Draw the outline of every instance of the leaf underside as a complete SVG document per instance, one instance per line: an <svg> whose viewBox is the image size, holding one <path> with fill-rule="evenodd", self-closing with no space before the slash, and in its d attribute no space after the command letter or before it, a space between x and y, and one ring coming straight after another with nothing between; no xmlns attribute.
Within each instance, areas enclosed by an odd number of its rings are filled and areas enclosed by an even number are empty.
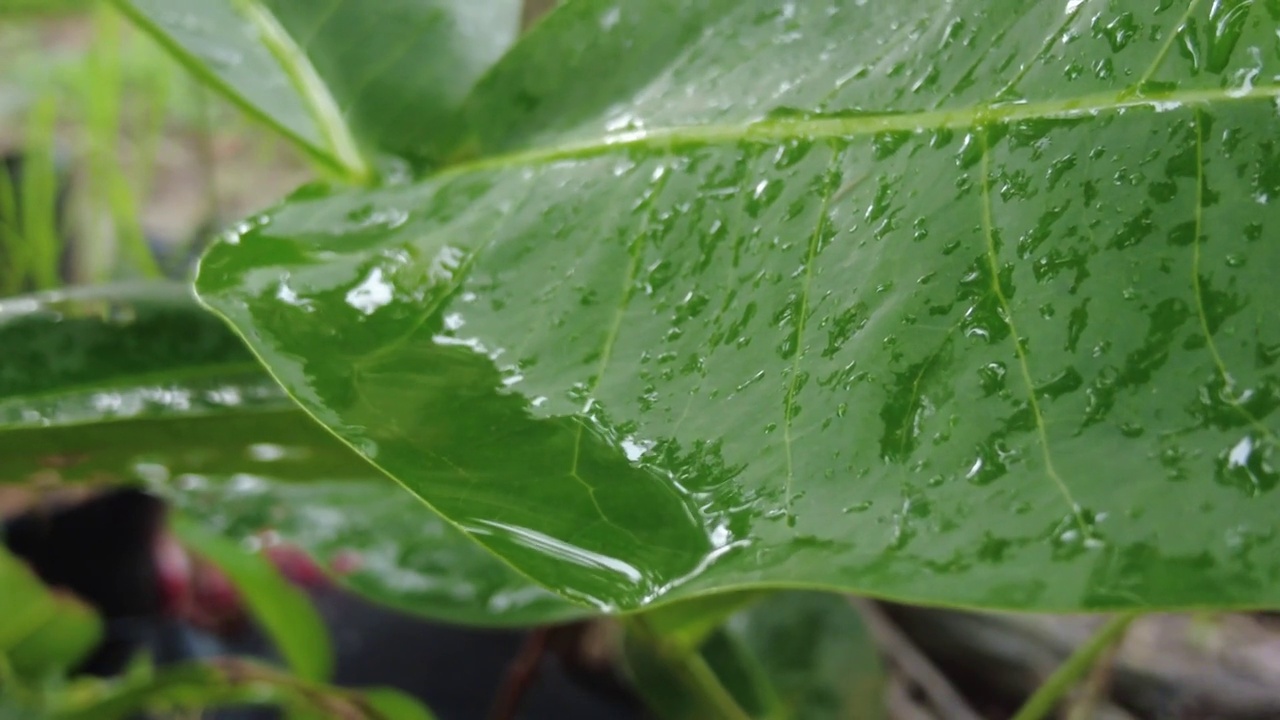
<svg viewBox="0 0 1280 720"><path fill-rule="evenodd" d="M1280 556L1275 551L1280 419L1280 295L1271 278L1280 263L1280 120L1280 18L1275 3L1093 2L658 2L577 1L540 22L477 87L462 113L470 132L440 153L473 158L415 184L329 194L306 190L208 251L197 284L202 300L232 323L291 395L315 418L477 540L547 587L602 609L625 610L724 589L766 586L826 587L924 603L1039 610L1280 605Z"/></svg>

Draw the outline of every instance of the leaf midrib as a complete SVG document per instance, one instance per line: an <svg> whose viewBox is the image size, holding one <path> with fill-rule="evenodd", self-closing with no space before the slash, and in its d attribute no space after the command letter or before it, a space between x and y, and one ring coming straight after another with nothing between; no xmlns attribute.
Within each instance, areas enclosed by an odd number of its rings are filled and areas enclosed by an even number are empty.
<svg viewBox="0 0 1280 720"><path fill-rule="evenodd" d="M1041 101L983 104L959 108L862 115L771 118L730 124L674 125L668 127L619 133L573 142L491 155L447 166L428 178L441 181L458 175L595 157L614 151L645 148L668 151L690 146L745 143L768 144L798 140L819 140L862 137L887 132L918 132L1037 120L1071 120L1135 109L1165 112L1193 105L1280 98L1280 84L1241 88L1205 88L1140 94L1132 89Z"/></svg>

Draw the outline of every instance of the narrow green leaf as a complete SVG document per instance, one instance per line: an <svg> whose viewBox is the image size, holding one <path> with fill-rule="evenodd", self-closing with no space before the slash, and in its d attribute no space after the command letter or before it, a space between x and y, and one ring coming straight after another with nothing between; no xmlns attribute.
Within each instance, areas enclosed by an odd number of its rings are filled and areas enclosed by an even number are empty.
<svg viewBox="0 0 1280 720"><path fill-rule="evenodd" d="M200 77L246 109L270 123L321 160L359 181L371 172L360 147L421 160L429 138L437 133L480 75L501 56L518 31L519 0L396 0L379 2L375 8L357 0L335 0L320 7L302 0L118 0L117 4L142 28L152 34Z"/></svg>
<svg viewBox="0 0 1280 720"><path fill-rule="evenodd" d="M1280 605L1280 561L1274 551L1280 480L1280 296L1270 275L1280 264L1280 182L1274 172L1280 19L1257 3L1218 35L1209 3L1170 2L1157 13L1135 0L1059 4L977 0L896 3L636 0L576 0L541 21L481 83L466 106L472 134L457 144L482 155L413 185L296 198L206 253L197 283L202 299L229 320L302 407L439 512L540 582L605 609L631 609L718 590L776 585L832 588L925 603L1046 610Z"/></svg>
<svg viewBox="0 0 1280 720"><path fill-rule="evenodd" d="M434 720L435 716L424 706L414 698L399 691L387 688L376 688L360 691L363 701L375 714L376 720Z"/></svg>
<svg viewBox="0 0 1280 720"><path fill-rule="evenodd" d="M212 562L228 576L253 616L266 632L292 671L304 680L326 681L331 674L334 660L326 626L307 596L288 582L264 556L250 553L233 541L211 532L186 518L174 518L172 525L184 544Z"/></svg>
<svg viewBox="0 0 1280 720"><path fill-rule="evenodd" d="M193 303L186 289L165 284L96 288L0 301L0 347L6 348L0 374L0 482L48 481L50 474L71 482L140 483L174 502L180 510L231 541L245 541L267 530L309 553L321 566L334 570L333 580L397 608L449 621L486 625L518 625L567 619L587 612L543 590L493 557L374 469L293 406L222 323Z"/></svg>

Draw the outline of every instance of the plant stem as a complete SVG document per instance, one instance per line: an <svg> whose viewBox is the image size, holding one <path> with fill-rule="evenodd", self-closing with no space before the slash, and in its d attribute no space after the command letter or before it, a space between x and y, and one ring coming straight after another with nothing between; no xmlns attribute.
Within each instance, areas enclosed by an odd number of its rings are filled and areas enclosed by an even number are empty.
<svg viewBox="0 0 1280 720"><path fill-rule="evenodd" d="M1131 622L1138 617L1139 613L1125 613L1108 620L1087 642L1070 655L1021 707L1011 720L1041 720L1049 716L1062 698L1083 678L1088 674L1098 658L1120 641Z"/></svg>
<svg viewBox="0 0 1280 720"><path fill-rule="evenodd" d="M371 180L373 172L361 152L337 100L330 93L328 87L311 63L309 58L266 7L254 0L239 0L234 6L257 30L260 38L288 76L310 112L317 127L327 145L326 149L337 166L342 169L348 181L357 184L366 184Z"/></svg>
<svg viewBox="0 0 1280 720"><path fill-rule="evenodd" d="M751 716L741 708L697 650L670 639L655 630L643 615L634 615L624 619L634 637L642 641L667 663L676 675L684 680L687 688L703 700L707 709L719 720L751 720Z"/></svg>
<svg viewBox="0 0 1280 720"><path fill-rule="evenodd" d="M515 659L510 663L506 676L488 716L490 720L511 720L516 717L530 687L536 679L543 658L547 650L552 630L546 626L532 631L523 644Z"/></svg>

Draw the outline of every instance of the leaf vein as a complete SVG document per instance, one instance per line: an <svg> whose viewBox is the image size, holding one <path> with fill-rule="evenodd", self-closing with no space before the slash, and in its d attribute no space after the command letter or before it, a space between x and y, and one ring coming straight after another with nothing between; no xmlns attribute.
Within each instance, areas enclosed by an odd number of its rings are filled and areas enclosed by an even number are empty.
<svg viewBox="0 0 1280 720"><path fill-rule="evenodd" d="M786 470L784 489L784 506L790 514L793 495L794 475L792 425L798 382L804 351L804 335L812 284L813 270L821 237L827 223L829 204L835 192L835 184L828 178L823 178L827 187L823 194L815 227L810 236L806 256L804 277L800 293L796 322L793 360L787 389L784 400L783 435L785 452ZM840 157L839 151L834 151L829 173L834 171Z"/></svg>
<svg viewBox="0 0 1280 720"><path fill-rule="evenodd" d="M1204 120L1198 109L1195 114L1196 185L1193 240L1192 245L1192 283L1199 325L1217 372L1224 384L1224 390L1228 390L1235 384L1233 377L1227 368L1215 341L1208 320L1201 278L1202 243L1201 239L1203 223L1205 176L1204 172L1203 131ZM1272 431L1233 397L1228 399L1228 404L1265 437L1276 440Z"/></svg>
<svg viewBox="0 0 1280 720"><path fill-rule="evenodd" d="M1169 35L1165 40L1152 62L1135 83L1133 87L1140 90L1142 86L1148 82L1151 77L1163 63L1176 38L1188 21L1198 4L1200 0L1190 0L1185 11L1173 27Z"/></svg>
<svg viewBox="0 0 1280 720"><path fill-rule="evenodd" d="M1093 534L1083 517L1081 507L1056 469L1049 443L1046 424L1036 395L1034 382L1021 336L1016 327L1011 306L999 281L999 266L995 240L990 181L990 153L986 128L978 133L981 142L980 185L981 216L987 258L991 275L992 292L1000 305L1004 321L1009 330L1020 372L1027 394L1029 406L1035 421L1037 435L1046 472L1067 504L1083 538L1091 538Z"/></svg>
<svg viewBox="0 0 1280 720"><path fill-rule="evenodd" d="M1280 85L1255 85L1248 88L1214 88L1173 91L1136 96L1131 91L1098 93L1084 96L1018 103L986 104L960 108L846 117L770 118L758 121L730 124L675 125L663 128L622 132L587 140L488 156L446 167L433 176L439 180L467 173L594 157L611 152L633 149L668 151L691 145L730 144L769 144L798 139L811 141L868 136L886 132L918 132L1047 119L1075 119L1134 109L1162 109L1169 106L1280 99Z"/></svg>

